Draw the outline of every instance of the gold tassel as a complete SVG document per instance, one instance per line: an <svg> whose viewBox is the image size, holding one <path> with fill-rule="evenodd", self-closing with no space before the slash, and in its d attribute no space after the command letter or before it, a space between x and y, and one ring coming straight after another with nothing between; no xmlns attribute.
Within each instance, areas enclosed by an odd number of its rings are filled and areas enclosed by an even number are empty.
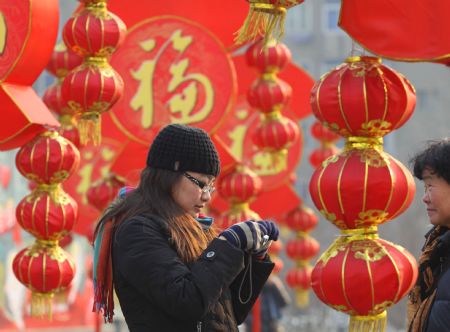
<svg viewBox="0 0 450 332"><path fill-rule="evenodd" d="M78 123L78 128L80 137L80 141L81 145L87 145L91 141L94 146L100 145L101 141L101 117L100 113L96 112L90 112L88 113L83 113Z"/></svg>
<svg viewBox="0 0 450 332"><path fill-rule="evenodd" d="M235 33L235 42L237 45L242 44L248 41L254 40L260 36L264 36L264 45L266 46L269 41L273 39L279 41L284 34L284 27L286 15L286 8L263 3L251 3L249 12L242 27Z"/></svg>
<svg viewBox="0 0 450 332"><path fill-rule="evenodd" d="M306 308L309 304L309 291L301 288L296 290L295 295L296 306L299 308Z"/></svg>
<svg viewBox="0 0 450 332"><path fill-rule="evenodd" d="M31 303L31 316L34 317L44 318L46 316L47 320L52 320L52 305L53 293L42 293L32 292Z"/></svg>
<svg viewBox="0 0 450 332"><path fill-rule="evenodd" d="M386 311L383 312L377 315L367 316L350 316L349 332L384 332L385 330L387 318Z"/></svg>

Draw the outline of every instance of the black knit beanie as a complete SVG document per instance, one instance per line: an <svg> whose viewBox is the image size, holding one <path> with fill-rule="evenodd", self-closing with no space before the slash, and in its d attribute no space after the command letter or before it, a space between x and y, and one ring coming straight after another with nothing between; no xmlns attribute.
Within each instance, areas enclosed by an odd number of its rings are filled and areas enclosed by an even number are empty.
<svg viewBox="0 0 450 332"><path fill-rule="evenodd" d="M208 134L203 129L177 124L170 124L163 128L158 134L151 145L147 158L147 167L157 168L175 171L191 171L209 175L218 176L220 169L220 161L215 147Z"/></svg>

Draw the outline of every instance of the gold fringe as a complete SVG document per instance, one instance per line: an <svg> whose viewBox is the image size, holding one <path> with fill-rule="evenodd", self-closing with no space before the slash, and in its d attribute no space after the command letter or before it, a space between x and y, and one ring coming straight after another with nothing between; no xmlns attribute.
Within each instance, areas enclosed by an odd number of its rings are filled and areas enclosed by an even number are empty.
<svg viewBox="0 0 450 332"><path fill-rule="evenodd" d="M80 138L80 144L84 146L88 144L90 140L95 147L101 143L101 114L92 112L82 114L80 119L78 123L78 127Z"/></svg>
<svg viewBox="0 0 450 332"><path fill-rule="evenodd" d="M299 308L306 308L309 304L309 290L299 289L297 291L296 289L295 296L296 306Z"/></svg>
<svg viewBox="0 0 450 332"><path fill-rule="evenodd" d="M45 318L48 320L52 321L52 307L53 293L42 293L32 292L31 303L31 316L34 317Z"/></svg>
<svg viewBox="0 0 450 332"><path fill-rule="evenodd" d="M371 316L350 316L349 332L385 332L387 318L386 311L384 311L380 314Z"/></svg>
<svg viewBox="0 0 450 332"><path fill-rule="evenodd" d="M284 36L284 28L286 16L286 9L283 7L266 4L252 3L250 5L250 9L242 27L235 33L235 43L238 45L242 44L248 41L254 40L260 36L264 36L264 47L274 38L277 42Z"/></svg>

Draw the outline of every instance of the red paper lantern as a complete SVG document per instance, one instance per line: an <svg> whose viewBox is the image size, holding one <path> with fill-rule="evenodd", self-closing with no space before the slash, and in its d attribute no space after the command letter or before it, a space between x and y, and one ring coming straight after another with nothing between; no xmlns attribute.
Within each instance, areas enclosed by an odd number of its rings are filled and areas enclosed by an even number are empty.
<svg viewBox="0 0 450 332"><path fill-rule="evenodd" d="M221 196L227 199L231 204L247 202L254 198L261 190L262 184L260 177L247 167L243 166L238 166L235 170L221 177L218 182L218 190Z"/></svg>
<svg viewBox="0 0 450 332"><path fill-rule="evenodd" d="M397 160L380 149L347 149L342 153L326 160L321 166L316 169L311 178L309 188L312 199L315 205L325 218L341 229L350 229L366 227L381 224L394 218L406 210L411 203L415 193L415 184L410 172ZM358 141L353 143L364 146L369 143Z"/></svg>
<svg viewBox="0 0 450 332"><path fill-rule="evenodd" d="M281 240L279 239L278 241L274 241L270 246L268 251L270 255L278 255L281 251L283 249L283 245Z"/></svg>
<svg viewBox="0 0 450 332"><path fill-rule="evenodd" d="M304 261L312 259L319 252L320 248L318 241L311 237L307 235L302 235L295 239L288 241L286 248L286 252L289 257L294 260L299 261Z"/></svg>
<svg viewBox="0 0 450 332"><path fill-rule="evenodd" d="M312 272L312 287L317 296L326 304L339 311L355 316L363 316L375 320L385 319L383 312L390 306L398 302L413 286L417 277L417 265L412 255L403 248L392 243L378 238L376 234L359 235L355 233L356 236L340 236L321 256ZM358 317L352 317L351 324L357 324Z"/></svg>
<svg viewBox="0 0 450 332"><path fill-rule="evenodd" d="M309 232L313 230L317 225L318 221L318 217L316 215L313 210L303 205L301 205L296 208L288 213L286 216L285 221L288 227L292 230L298 232Z"/></svg>
<svg viewBox="0 0 450 332"><path fill-rule="evenodd" d="M284 267L284 262L278 257L271 257L271 261L275 264L274 269L272 271L273 274L278 274Z"/></svg>
<svg viewBox="0 0 450 332"><path fill-rule="evenodd" d="M258 70L262 72L276 72L281 70L285 68L291 61L292 57L290 49L284 44L280 43L272 42L265 46L263 40L259 40L251 45L246 52L246 56L247 64L252 67L257 67Z"/></svg>
<svg viewBox="0 0 450 332"><path fill-rule="evenodd" d="M77 148L68 140L61 136L55 131L48 131L39 135L33 140L22 147L18 152L16 156L16 164L17 168L22 175L28 179L35 182L39 185L55 185L65 180L78 166L80 156Z"/></svg>
<svg viewBox="0 0 450 332"><path fill-rule="evenodd" d="M107 208L110 203L115 199L120 188L125 185L125 182L119 178L115 176L111 176L105 179L101 179L92 185L88 190L86 194L87 195L87 199L90 205L94 206L97 210L102 211Z"/></svg>
<svg viewBox="0 0 450 332"><path fill-rule="evenodd" d="M80 55L85 56L107 57L111 55L115 50L123 41L125 37L126 27L123 21L118 17L106 9L106 0L101 1L85 1L86 7L69 19L65 25L63 31L63 38L66 45L74 52Z"/></svg>
<svg viewBox="0 0 450 332"><path fill-rule="evenodd" d="M290 99L292 92L291 86L282 80L276 77L273 77L269 79L261 78L254 81L249 90L247 96L247 100L252 107L258 108L259 111L266 114L276 111L281 111L286 106Z"/></svg>
<svg viewBox="0 0 450 332"><path fill-rule="evenodd" d="M352 57L347 59L345 63L337 67L322 77L314 86L311 92L311 104L312 110L317 119L325 126L345 137L355 136L380 137L385 135L403 125L411 116L415 106L416 98L414 88L405 77L388 67L381 64L381 59L373 57Z"/></svg>
<svg viewBox="0 0 450 332"><path fill-rule="evenodd" d="M44 191L34 190L27 196L23 198L16 208L16 216L17 220L23 229L30 233L37 238L43 240L59 240L71 231L77 218L77 203L68 195L61 190L56 196Z"/></svg>
<svg viewBox="0 0 450 332"><path fill-rule="evenodd" d="M33 246L24 249L17 254L14 259L12 265L14 274L18 280L32 291L32 310L39 311L35 313L31 315L41 315L45 312L52 313L48 309L51 305L51 299L54 293L62 291L69 286L74 276L75 270L74 264L63 250L57 246L49 246L44 242L37 241Z"/></svg>
<svg viewBox="0 0 450 332"><path fill-rule="evenodd" d="M120 75L110 66L106 60L92 60L84 63L80 66L76 68L67 75L62 85L62 96L72 110L72 111L81 113L81 116L88 116L95 113L101 113L107 111L115 104L122 94L124 85Z"/></svg>
<svg viewBox="0 0 450 332"><path fill-rule="evenodd" d="M258 147L263 148L269 151L277 151L288 148L299 139L300 135L299 129L296 123L288 118L279 116L269 117L262 122L256 130L253 139L254 142Z"/></svg>

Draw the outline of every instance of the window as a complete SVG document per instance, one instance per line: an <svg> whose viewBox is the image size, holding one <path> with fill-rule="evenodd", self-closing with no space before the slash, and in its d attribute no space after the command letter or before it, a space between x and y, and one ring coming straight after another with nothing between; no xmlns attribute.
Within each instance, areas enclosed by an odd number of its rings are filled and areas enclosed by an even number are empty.
<svg viewBox="0 0 450 332"><path fill-rule="evenodd" d="M302 42L310 40L313 36L313 6L304 3L288 10L286 15L285 30L286 36L297 41Z"/></svg>

